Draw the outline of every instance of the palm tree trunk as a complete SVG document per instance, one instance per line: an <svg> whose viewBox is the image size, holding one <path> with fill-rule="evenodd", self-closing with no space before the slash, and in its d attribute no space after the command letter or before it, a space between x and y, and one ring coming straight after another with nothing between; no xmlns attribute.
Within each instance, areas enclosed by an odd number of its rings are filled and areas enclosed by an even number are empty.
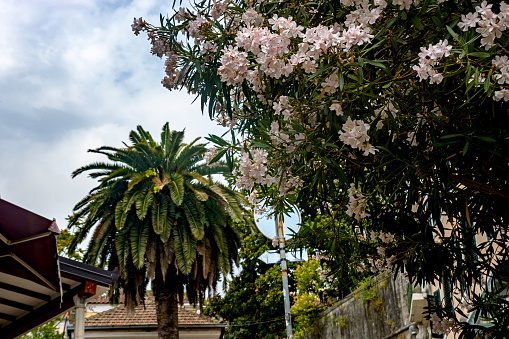
<svg viewBox="0 0 509 339"><path fill-rule="evenodd" d="M155 298L157 319L158 323L158 337L161 339L179 339L178 326L178 289L175 269L170 264L164 281L163 276L160 269L156 269L154 280L152 281L152 285Z"/></svg>

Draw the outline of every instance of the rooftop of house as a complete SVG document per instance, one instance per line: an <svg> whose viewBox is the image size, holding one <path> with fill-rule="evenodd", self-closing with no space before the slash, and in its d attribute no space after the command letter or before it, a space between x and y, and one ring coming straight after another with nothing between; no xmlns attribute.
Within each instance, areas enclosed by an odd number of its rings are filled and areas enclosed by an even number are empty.
<svg viewBox="0 0 509 339"><path fill-rule="evenodd" d="M141 305L135 308L135 313L129 316L127 313L127 309L122 305L120 305L111 309L87 318L85 324L86 327L97 326L136 326L157 325L156 309L154 298L147 298L145 302L145 306ZM178 312L178 318L179 326L192 325L220 325L221 323L216 320L187 310L179 307ZM95 300L96 303L107 303L109 302L107 297L102 297Z"/></svg>

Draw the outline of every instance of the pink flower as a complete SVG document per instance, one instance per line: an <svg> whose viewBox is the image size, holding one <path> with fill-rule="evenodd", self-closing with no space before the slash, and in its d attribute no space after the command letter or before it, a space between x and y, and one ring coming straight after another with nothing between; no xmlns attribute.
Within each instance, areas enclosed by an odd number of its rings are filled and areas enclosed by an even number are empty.
<svg viewBox="0 0 509 339"><path fill-rule="evenodd" d="M227 0L223 2L216 2L216 0L214 0L214 3L211 10L210 15L216 20L225 12L228 6L229 1Z"/></svg>
<svg viewBox="0 0 509 339"><path fill-rule="evenodd" d="M361 120L352 120L349 116L339 133L339 137L342 142L354 148L364 151L363 155L366 156L370 154L374 154L378 151L369 143L370 136L366 133L369 131L370 126L366 123Z"/></svg>
<svg viewBox="0 0 509 339"><path fill-rule="evenodd" d="M347 206L347 212L346 210L347 215L352 216L358 221L359 221L363 218L370 216L365 210L367 205L367 201L366 199L360 190L356 188L353 182L348 190L349 198L349 202Z"/></svg>
<svg viewBox="0 0 509 339"><path fill-rule="evenodd" d="M264 23L265 18L260 14L256 12L253 8L249 8L244 12L242 16L242 20L249 26L259 26Z"/></svg>
<svg viewBox="0 0 509 339"><path fill-rule="evenodd" d="M217 45L215 45L213 41L206 41L203 45L200 51L200 54L205 55L203 54L215 53L217 50Z"/></svg>
<svg viewBox="0 0 509 339"><path fill-rule="evenodd" d="M217 154L217 150L215 147L211 147L204 155L204 159L207 165L211 166L214 164L210 162Z"/></svg>
<svg viewBox="0 0 509 339"><path fill-rule="evenodd" d="M499 101L503 99L505 101L509 101L509 90L505 88L502 89L498 91L495 91L493 97L495 101Z"/></svg>
<svg viewBox="0 0 509 339"><path fill-rule="evenodd" d="M332 94L336 92L338 87L339 87L339 82L338 69L336 69L330 76L326 78L322 85L326 93Z"/></svg>
<svg viewBox="0 0 509 339"><path fill-rule="evenodd" d="M329 110L335 111L337 116L342 116L343 114L342 106L338 103L333 103L329 108L331 109Z"/></svg>
<svg viewBox="0 0 509 339"><path fill-rule="evenodd" d="M469 13L466 15L461 15L461 22L458 23L458 27L459 27L464 31L466 31L470 28L475 28L480 19L477 12L473 12L475 13Z"/></svg>
<svg viewBox="0 0 509 339"><path fill-rule="evenodd" d="M221 77L221 81L226 83L230 85L234 85L241 84L247 76L248 69L247 64L247 53L238 51L238 49L230 46L226 49L222 50L223 54L221 58L221 65L218 70L218 73Z"/></svg>
<svg viewBox="0 0 509 339"><path fill-rule="evenodd" d="M132 25L131 24L132 30L137 37L141 31L145 30L146 26L145 27L146 23L141 17L138 19L134 18L134 21Z"/></svg>

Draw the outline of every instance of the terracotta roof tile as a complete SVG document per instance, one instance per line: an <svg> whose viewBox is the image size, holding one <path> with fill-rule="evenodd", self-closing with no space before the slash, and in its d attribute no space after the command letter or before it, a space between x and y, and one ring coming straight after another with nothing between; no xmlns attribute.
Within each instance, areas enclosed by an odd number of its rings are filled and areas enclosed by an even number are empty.
<svg viewBox="0 0 509 339"><path fill-rule="evenodd" d="M145 304L145 308L141 305L135 308L134 315L128 316L126 308L122 305L118 306L114 308L87 318L85 321L85 326L106 326L147 325L157 325L156 309L154 300L147 298ZM212 325L220 324L220 322L214 319L180 308L178 309L178 317L179 325L211 324Z"/></svg>

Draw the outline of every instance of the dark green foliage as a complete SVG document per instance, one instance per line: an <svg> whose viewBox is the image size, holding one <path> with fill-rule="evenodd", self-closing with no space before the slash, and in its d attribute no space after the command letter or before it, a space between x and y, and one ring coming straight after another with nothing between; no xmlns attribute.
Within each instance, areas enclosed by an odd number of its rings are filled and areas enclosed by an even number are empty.
<svg viewBox="0 0 509 339"><path fill-rule="evenodd" d="M269 249L268 240L258 234L252 234L247 229L244 233L244 248L241 252L241 272L229 283L229 287L224 296L217 296L212 299L205 310L206 315L219 317L229 323L224 338L260 338L269 339L286 337L281 268L277 265L268 265L257 259L263 252Z"/></svg>
<svg viewBox="0 0 509 339"><path fill-rule="evenodd" d="M55 323L58 321L56 320L52 320L52 321L46 324L42 325L29 333L18 338L21 339L60 339L62 338L62 334L57 331L59 330L55 327Z"/></svg>

